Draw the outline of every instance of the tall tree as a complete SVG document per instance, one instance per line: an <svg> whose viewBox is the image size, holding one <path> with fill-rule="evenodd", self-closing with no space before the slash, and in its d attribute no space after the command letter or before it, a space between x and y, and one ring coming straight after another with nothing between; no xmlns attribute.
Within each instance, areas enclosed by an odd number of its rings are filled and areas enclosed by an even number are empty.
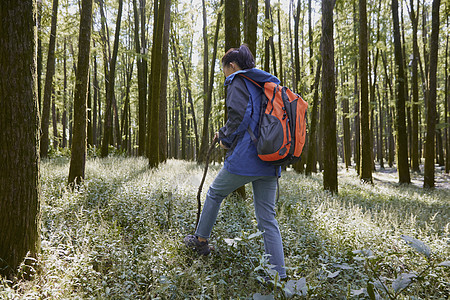
<svg viewBox="0 0 450 300"><path fill-rule="evenodd" d="M300 27L299 22L300 20L301 2L302 1L298 0L295 12L294 19L294 44L293 48L294 52L294 70L295 68L294 84L293 88L295 92L299 92L299 86L298 86L300 79L300 65L299 44L299 35L298 28Z"/></svg>
<svg viewBox="0 0 450 300"><path fill-rule="evenodd" d="M368 64L367 60L368 56L368 43L367 20L366 0L359 0L359 64L360 86L360 99L361 145L361 168L360 177L361 181L372 183L372 152L370 138L369 111Z"/></svg>
<svg viewBox="0 0 450 300"><path fill-rule="evenodd" d="M113 52L109 66L108 79L108 90L106 102L105 116L104 125L104 134L102 142L101 151L101 157L105 157L108 156L108 148L111 141L110 139L112 135L112 108L115 96L115 74L119 43L120 37L120 31L122 15L123 0L119 0L119 5L117 19L116 23L114 44L113 48Z"/></svg>
<svg viewBox="0 0 450 300"><path fill-rule="evenodd" d="M203 162L205 158L206 154L207 146L209 142L208 138L209 134L209 130L207 130L209 127L209 116L211 112L212 96L214 80L215 72L215 65L217 53L217 48L220 27L222 15L220 8L223 4L223 0L220 1L218 16L217 14L217 20L214 39L213 48L213 56L211 62L210 76L209 80L207 96L204 107L203 130L201 145L199 153L197 159L198 162ZM256 36L256 27L254 27L255 33ZM246 30L252 29L251 27Z"/></svg>
<svg viewBox="0 0 450 300"><path fill-rule="evenodd" d="M440 0L433 0L432 9L432 28L430 44L430 54L429 77L429 92L427 116L426 146L424 173L424 187L429 188L434 187L435 181L434 167L435 151L435 143L436 115L436 101L437 79L436 77L438 61L439 25L439 12Z"/></svg>
<svg viewBox="0 0 450 300"><path fill-rule="evenodd" d="M92 0L82 0L81 13L78 48L79 46L78 56L76 78L74 100L73 136L70 166L68 180L69 184L79 184L85 176L86 148L87 148L87 99L89 75L90 48L92 20Z"/></svg>
<svg viewBox="0 0 450 300"><path fill-rule="evenodd" d="M36 52L37 48L36 11L36 0L9 0L0 2L0 150L0 269L0 275L8 276L13 274L23 261L28 266L31 261L26 259L27 256L37 258L40 248L39 228L40 224L39 127L39 115L37 93L37 71Z"/></svg>
<svg viewBox="0 0 450 300"><path fill-rule="evenodd" d="M55 56L56 38L57 22L58 4L58 0L53 0L52 9L51 31L49 41L49 46L47 60L47 67L44 90L44 96L43 101L41 126L42 134L40 142L40 152L41 157L48 157L49 139L49 130L50 110L52 91L53 83L53 79L55 72Z"/></svg>
<svg viewBox="0 0 450 300"><path fill-rule="evenodd" d="M164 21L166 0L160 0L159 3L156 18L156 27L154 28L152 52L151 71L151 75L149 79L149 85L152 89L149 93L149 108L148 115L149 117L147 131L148 135L147 148L147 155L149 159L149 165L152 169L158 167L159 163L159 118L160 106L159 108L160 97L162 57L162 44L164 25ZM155 12L156 10L158 1L155 1Z"/></svg>
<svg viewBox="0 0 450 300"><path fill-rule="evenodd" d="M392 8L394 31L394 47L395 61L397 72L397 81L396 88L397 86L396 109L397 111L395 120L397 135L396 147L397 149L397 166L399 177L399 183L410 183L410 177L408 159L408 146L406 125L405 102L406 104L405 85L405 77L403 65L402 45L401 45L399 21L398 10L398 0L392 0Z"/></svg>
<svg viewBox="0 0 450 300"><path fill-rule="evenodd" d="M159 125L159 145L160 143L159 150L160 148L159 161L161 162L165 162L167 158L167 89L168 67L169 40L170 26L170 22L171 0L167 0L165 7L164 27L163 34L162 49L161 72L160 104Z"/></svg>
<svg viewBox="0 0 450 300"><path fill-rule="evenodd" d="M235 47L239 47L241 43L240 26L240 0L226 0L225 3L225 51L227 51L231 48Z"/></svg>
<svg viewBox="0 0 450 300"><path fill-rule="evenodd" d="M138 135L138 146L139 144L138 153L141 156L145 155L146 118L146 99L147 93L146 70L146 61L144 57L145 53L145 35L140 37L139 28L139 12L137 6L136 0L133 0L134 24L134 35L135 45L137 56L136 62L137 66L138 80L138 96L139 100L138 105L138 122L139 126ZM140 2L141 20L143 24L142 32L145 32L145 15L142 13L144 9L143 2L142 0Z"/></svg>
<svg viewBox="0 0 450 300"><path fill-rule="evenodd" d="M319 89L320 73L322 65L321 57L320 56L317 62L317 67L315 76L315 80L313 86L314 94L313 99L313 103L311 113L311 121L308 144L307 160L305 172L306 175L310 175L311 173L316 171L316 158L317 130L318 116L319 94Z"/></svg>
<svg viewBox="0 0 450 300"><path fill-rule="evenodd" d="M244 41L248 46L253 55L256 55L257 33L257 28L258 6L258 0L245 0L244 3Z"/></svg>
<svg viewBox="0 0 450 300"><path fill-rule="evenodd" d="M322 102L324 130L323 143L323 163L324 167L323 178L323 183L324 189L334 193L338 193L337 168L337 155L336 132L336 110L335 87L335 73L334 50L333 19L333 11L336 0L322 0L322 66Z"/></svg>
<svg viewBox="0 0 450 300"><path fill-rule="evenodd" d="M412 171L416 172L420 171L419 166L419 151L418 147L419 143L419 122L418 117L419 97L418 74L418 70L419 50L417 32L418 30L419 0L417 2L417 15L414 9L414 1L410 0L410 16L412 25L413 45L413 55L411 64L412 72L412 118L411 157L411 165Z"/></svg>

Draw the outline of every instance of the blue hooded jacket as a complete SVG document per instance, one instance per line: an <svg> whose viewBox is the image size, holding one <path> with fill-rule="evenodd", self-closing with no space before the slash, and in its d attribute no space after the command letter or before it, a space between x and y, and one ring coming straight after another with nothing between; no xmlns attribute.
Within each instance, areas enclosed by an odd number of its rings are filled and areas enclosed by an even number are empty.
<svg viewBox="0 0 450 300"><path fill-rule="evenodd" d="M227 96L226 103L228 111L228 117L226 125L219 130L219 139L223 144L229 148L225 160L224 166L230 173L239 175L250 176L280 176L281 168L273 165L260 159L257 154L256 147L250 136L248 130L249 126L257 139L259 134L258 125L261 109L261 104L264 90L239 74L244 75L259 83L269 82L280 83L279 79L267 72L255 68L238 71L228 76L225 81L225 86L227 86Z"/></svg>

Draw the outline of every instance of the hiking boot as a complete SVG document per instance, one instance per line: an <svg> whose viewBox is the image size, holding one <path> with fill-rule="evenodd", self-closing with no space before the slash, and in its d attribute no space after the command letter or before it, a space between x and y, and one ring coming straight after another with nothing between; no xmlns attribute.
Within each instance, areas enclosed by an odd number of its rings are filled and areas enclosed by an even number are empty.
<svg viewBox="0 0 450 300"><path fill-rule="evenodd" d="M212 247L208 245L208 241L200 242L196 236L194 235L187 235L184 239L185 244L187 247L197 251L198 254L203 255L208 255L211 251Z"/></svg>

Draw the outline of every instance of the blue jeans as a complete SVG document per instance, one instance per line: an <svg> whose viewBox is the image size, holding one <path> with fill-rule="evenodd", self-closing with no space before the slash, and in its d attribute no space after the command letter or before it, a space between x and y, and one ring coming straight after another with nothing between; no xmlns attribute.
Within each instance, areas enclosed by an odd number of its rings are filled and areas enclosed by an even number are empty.
<svg viewBox="0 0 450 300"><path fill-rule="evenodd" d="M254 198L254 207L259 230L263 233L265 253L269 255L269 262L279 274L280 278L286 277L286 271L284 267L284 256L281 235L279 230L278 223L275 218L275 202L277 186L277 176L245 176L233 174L222 168L214 180L207 193L206 198L197 229L195 235L204 238L209 238L218 214L222 200L232 192L247 183L252 182Z"/></svg>

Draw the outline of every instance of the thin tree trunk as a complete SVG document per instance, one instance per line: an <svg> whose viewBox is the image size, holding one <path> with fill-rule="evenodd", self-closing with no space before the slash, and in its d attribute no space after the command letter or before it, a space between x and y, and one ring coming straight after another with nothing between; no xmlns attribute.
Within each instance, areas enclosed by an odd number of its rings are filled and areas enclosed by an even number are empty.
<svg viewBox="0 0 450 300"><path fill-rule="evenodd" d="M418 140L419 130L418 110L419 100L418 71L418 60L420 55L419 50L417 36L418 23L419 5L419 0L417 2L417 14L415 13L413 0L410 0L410 16L412 24L413 44L413 54L411 67L412 69L412 121L411 154L411 167L413 172L420 172L419 163L419 150L418 146L419 142Z"/></svg>
<svg viewBox="0 0 450 300"><path fill-rule="evenodd" d="M148 138L147 151L147 155L149 159L149 168L157 168L159 165L159 119L160 107L159 103L160 99L161 77L162 40L163 36L165 10L166 0L160 0L156 22L156 26L154 30L152 51L151 74L149 81L149 86L151 86L151 92L149 92L149 110L148 112L149 120L147 128ZM155 9L156 11L156 4Z"/></svg>
<svg viewBox="0 0 450 300"><path fill-rule="evenodd" d="M258 0L245 0L244 3L244 41L248 46L253 55L256 57L257 31L257 27L258 7ZM220 6L222 6L223 0L221 0Z"/></svg>
<svg viewBox="0 0 450 300"><path fill-rule="evenodd" d="M67 133L66 135L67 127L67 67L66 46L66 37L64 40L63 67L63 108L62 123L63 127L62 142L62 147L66 149L67 143Z"/></svg>
<svg viewBox="0 0 450 300"><path fill-rule="evenodd" d="M265 40L264 49L264 69L266 72L270 72L270 36L267 36L267 32L265 36L264 35ZM270 24L270 0L264 0L265 4L265 20L266 24Z"/></svg>
<svg viewBox="0 0 450 300"><path fill-rule="evenodd" d="M310 175L313 172L317 171L316 166L316 156L315 158L316 153L317 131L318 116L319 94L319 87L320 75L322 64L321 57L318 58L315 79L313 86L314 91L313 102L311 113L311 125L309 135L309 139L307 156L307 160L305 172L306 175Z"/></svg>
<svg viewBox="0 0 450 300"><path fill-rule="evenodd" d="M397 88L396 109L397 111L395 120L397 135L397 140L396 144L397 150L397 166L399 178L399 183L410 183L410 177L408 159L408 146L406 126L405 104L406 100L405 89L405 78L403 64L402 46L401 44L399 23L398 8L398 0L392 0L392 7L394 30L395 63L397 71Z"/></svg>
<svg viewBox="0 0 450 300"><path fill-rule="evenodd" d="M281 10L281 5L280 0L278 2L277 16L278 30L278 44L279 60L280 68L279 79L282 85L284 84L283 64L282 44L282 40L284 41L282 33L281 22L280 12Z"/></svg>
<svg viewBox="0 0 450 300"><path fill-rule="evenodd" d="M172 51L175 70L175 77L177 85L177 94L178 106L177 110L179 114L181 126L180 125L181 133L181 159L186 160L186 123L183 102L182 100L181 83L179 71L179 58L177 52L178 44L173 38L172 43ZM177 155L176 158L178 158L179 147L176 151ZM180 143L176 143L177 147Z"/></svg>
<svg viewBox="0 0 450 300"><path fill-rule="evenodd" d="M53 81L53 77L55 73L55 56L56 36L57 22L58 4L58 0L53 0L52 16L51 25L51 30L49 42L49 46L47 60L47 66L45 82L44 91L44 95L42 109L42 121L41 126L42 134L40 143L40 155L44 158L48 156L49 138L49 124L50 114L51 98Z"/></svg>
<svg viewBox="0 0 450 300"><path fill-rule="evenodd" d="M300 79L300 66L299 43L299 33L298 33L300 14L301 6L301 2L302 1L298 0L296 10L294 17L294 63L295 75L294 86L293 88L295 92L299 92L299 88L298 86Z"/></svg>
<svg viewBox="0 0 450 300"><path fill-rule="evenodd" d="M433 0L432 9L432 28L430 44L430 58L429 89L430 93L429 93L427 117L427 124L426 145L425 143L426 150L424 172L424 188L433 188L435 184L435 169L434 165L435 151L434 144L435 140L436 118L437 78L436 78L438 59L438 51L439 19L439 12L440 0Z"/></svg>
<svg viewBox="0 0 450 300"><path fill-rule="evenodd" d="M0 6L0 14L2 18L0 25L0 151L0 259L0 274L12 279L21 264L25 262L24 275L25 279L30 279L34 275L31 267L40 251L40 201L39 114L37 94L36 49L37 51L36 0L17 0L15 1L3 1Z"/></svg>
<svg viewBox="0 0 450 300"><path fill-rule="evenodd" d="M197 158L197 162L203 162L205 158L209 142L208 136L209 128L209 116L211 112L212 94L213 87L214 83L215 69L215 63L217 54L217 50L218 38L221 21L222 13L219 11L217 18L215 34L214 38L213 55L211 68L208 89L207 97L205 103L203 123L203 131L201 145ZM223 5L223 0L221 0L219 8ZM248 28L247 31L251 30L253 28ZM255 29L255 35L256 33L256 26ZM252 34L249 31L248 34Z"/></svg>
<svg viewBox="0 0 450 300"><path fill-rule="evenodd" d="M123 0L119 0L119 5L117 19L116 24L114 44L113 48L113 52L109 66L109 76L107 76L110 82L107 82L108 88L107 88L105 116L104 125L104 133L102 142L101 153L101 157L107 157L109 152L108 146L111 142L110 137L112 134L113 127L112 126L112 108L114 104L115 100L115 73L119 42L123 2Z"/></svg>
<svg viewBox="0 0 450 300"><path fill-rule="evenodd" d="M55 91L53 86L52 88L52 111L52 116L53 134L53 149L55 149L55 151L58 147L58 142L59 136L58 138L57 121L57 113L55 101Z"/></svg>
<svg viewBox="0 0 450 300"><path fill-rule="evenodd" d="M97 72L97 65L96 56L95 53L93 58L94 62L94 75L93 90L94 88L93 97L93 102L92 125L93 145L96 146L98 145L97 130L97 113L98 115L97 109L99 100L98 93L99 89L98 85Z"/></svg>
<svg viewBox="0 0 450 300"><path fill-rule="evenodd" d="M167 0L165 7L164 28L163 34L162 49L161 77L160 100L160 109L159 128L160 126L159 135L159 153L159 161L164 163L167 159L167 96L167 88L168 66L169 37L170 27L170 20L171 0Z"/></svg>
<svg viewBox="0 0 450 300"><path fill-rule="evenodd" d="M92 14L92 0L82 0L81 18L80 23L79 37L78 66L77 68L74 101L74 106L73 137L70 166L68 180L69 184L80 184L85 175L86 149L86 132L87 128L86 111L89 70L90 49Z"/></svg>
<svg viewBox="0 0 450 300"><path fill-rule="evenodd" d="M322 0L322 54L323 64L322 87L322 96L324 132L323 147L324 164L323 181L324 189L334 193L338 193L337 170L337 155L336 132L336 111L335 88L335 78L334 73L335 69L334 56L333 18L333 11L335 0Z"/></svg>

